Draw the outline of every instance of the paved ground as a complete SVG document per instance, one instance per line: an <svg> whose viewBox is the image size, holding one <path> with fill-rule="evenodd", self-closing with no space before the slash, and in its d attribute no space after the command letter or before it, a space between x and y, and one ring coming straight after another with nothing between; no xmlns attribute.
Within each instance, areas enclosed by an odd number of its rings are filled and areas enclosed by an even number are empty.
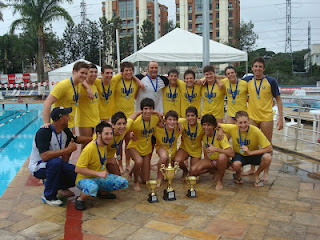
<svg viewBox="0 0 320 240"><path fill-rule="evenodd" d="M161 199L164 186L155 190L160 199L159 203L150 204L146 201L149 191L146 187L142 187L142 192L138 193L132 190L132 180L129 184L129 189L118 191L116 200L107 200L93 199L88 202L89 209L82 212L74 210L72 198L64 207L51 207L43 203L40 198L43 190L42 183L31 177L28 171L26 162L0 199L0 233L1 239L142 239L253 239L319 239L320 231L320 180L308 177L308 172L314 172L318 165L316 162L295 158L289 155L275 152L270 172L270 181L262 188L256 189L253 185L253 177L245 177L242 185L234 184L232 180L232 172L227 172L224 181L225 188L221 191L214 190L215 183L210 182L211 175L203 175L195 188L199 197L195 199L190 199L185 196L188 186L177 179L181 176L181 170L177 174L177 178L174 182L177 200L172 202L166 202ZM300 166L306 165L310 167L298 169L293 167L298 161ZM154 171L151 176L156 176Z"/></svg>

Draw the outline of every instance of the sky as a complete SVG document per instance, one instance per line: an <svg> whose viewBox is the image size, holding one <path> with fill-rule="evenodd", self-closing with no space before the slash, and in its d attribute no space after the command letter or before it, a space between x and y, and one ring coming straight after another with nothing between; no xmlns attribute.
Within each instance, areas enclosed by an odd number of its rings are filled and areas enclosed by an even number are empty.
<svg viewBox="0 0 320 240"><path fill-rule="evenodd" d="M259 37L256 43L256 48L265 48L270 51L281 52L285 52L286 30L286 0L270 0L266 1L258 0L240 0L240 19L246 22L252 21L254 24L254 30ZM292 0L292 18L291 22L292 42L291 41L293 51L304 49L308 48L308 23L310 20L311 28L311 44L320 43L320 15L319 17L320 4L320 0ZM93 21L97 21L102 15L102 0L86 0L87 8L87 18ZM12 9L8 8L2 11L4 16L4 22L0 22L0 35L8 33L10 24L20 16L17 14L13 15ZM73 0L73 4L64 3L62 5L69 13L76 24L81 22L80 13L80 4L81 0ZM175 20L175 0L158 0L159 3L166 5L169 9L168 18ZM65 21L54 21L52 30L61 36L66 26Z"/></svg>

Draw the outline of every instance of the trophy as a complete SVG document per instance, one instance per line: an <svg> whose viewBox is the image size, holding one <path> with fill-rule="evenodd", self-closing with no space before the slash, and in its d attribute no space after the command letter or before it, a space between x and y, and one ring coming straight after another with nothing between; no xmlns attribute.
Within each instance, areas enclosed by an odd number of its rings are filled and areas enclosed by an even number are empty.
<svg viewBox="0 0 320 240"><path fill-rule="evenodd" d="M174 178L179 166L178 161L177 163L176 161L174 166L171 165L171 150L170 148L169 157L169 162L168 167L165 167L165 164L162 164L160 170L162 174L164 177L164 179L168 181L168 185L167 189L164 189L164 194L163 199L167 201L171 201L176 200L175 193L175 192L172 187L172 181Z"/></svg>
<svg viewBox="0 0 320 240"><path fill-rule="evenodd" d="M150 180L146 182L146 186L151 189L151 193L149 195L148 199L149 203L159 202L158 199L158 198L154 191L156 189L157 185L157 181L155 180Z"/></svg>
<svg viewBox="0 0 320 240"><path fill-rule="evenodd" d="M186 181L189 185L190 183L190 190L189 188L188 192L186 196L188 196L190 198L197 198L196 192L194 188L193 187L198 181L199 180L199 176L188 176L186 179Z"/></svg>

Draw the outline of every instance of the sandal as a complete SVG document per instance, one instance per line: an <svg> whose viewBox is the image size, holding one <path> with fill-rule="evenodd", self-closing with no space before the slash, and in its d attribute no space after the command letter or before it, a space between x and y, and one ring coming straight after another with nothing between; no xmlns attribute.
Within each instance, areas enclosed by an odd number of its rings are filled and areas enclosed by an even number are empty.
<svg viewBox="0 0 320 240"><path fill-rule="evenodd" d="M243 182L241 178L237 179L236 176L236 174L233 174L233 179L236 184L243 184Z"/></svg>
<svg viewBox="0 0 320 240"><path fill-rule="evenodd" d="M257 182L255 182L255 187L258 188L259 187L263 187L264 185L262 181L260 180Z"/></svg>
<svg viewBox="0 0 320 240"><path fill-rule="evenodd" d="M77 197L75 201L75 208L78 210L85 210L86 209L85 202L77 199L80 197Z"/></svg>

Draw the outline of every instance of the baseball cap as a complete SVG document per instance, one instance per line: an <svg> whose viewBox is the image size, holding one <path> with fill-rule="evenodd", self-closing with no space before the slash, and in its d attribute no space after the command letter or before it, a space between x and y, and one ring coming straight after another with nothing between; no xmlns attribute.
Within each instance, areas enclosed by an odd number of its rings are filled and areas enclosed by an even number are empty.
<svg viewBox="0 0 320 240"><path fill-rule="evenodd" d="M70 114L72 111L72 107L67 108L61 107L57 107L55 108L54 108L51 112L50 116L53 121L56 121L60 119L63 115Z"/></svg>

